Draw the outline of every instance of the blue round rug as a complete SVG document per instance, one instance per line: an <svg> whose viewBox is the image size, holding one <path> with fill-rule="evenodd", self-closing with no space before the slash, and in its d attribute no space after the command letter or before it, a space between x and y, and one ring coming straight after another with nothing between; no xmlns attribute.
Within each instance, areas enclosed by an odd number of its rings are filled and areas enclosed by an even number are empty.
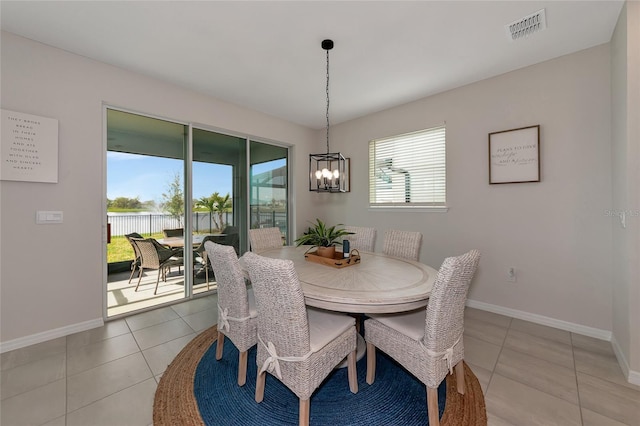
<svg viewBox="0 0 640 426"><path fill-rule="evenodd" d="M383 425L387 426L428 425L425 386L381 351L377 351L376 381L371 385L366 384L366 355L357 364L359 391L353 395L349 390L346 368L336 369L312 396L310 404L310 425L339 425L360 426ZM267 374L264 398L260 404L255 402L255 380L257 372L255 345L249 352L246 384L242 387L237 385L238 351L227 338L222 359L216 362L215 355L217 343L213 343L202 357L196 368L193 385L193 390L200 416L206 425L244 426L285 425L298 425L299 400L296 395L274 377ZM446 379L438 388L439 416L444 413L446 393Z"/></svg>

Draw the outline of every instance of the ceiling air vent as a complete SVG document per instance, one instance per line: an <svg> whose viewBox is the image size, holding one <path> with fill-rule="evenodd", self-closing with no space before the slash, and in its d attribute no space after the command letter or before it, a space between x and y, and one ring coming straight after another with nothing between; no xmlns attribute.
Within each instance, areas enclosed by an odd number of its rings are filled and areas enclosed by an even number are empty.
<svg viewBox="0 0 640 426"><path fill-rule="evenodd" d="M514 41L545 29L546 25L545 9L542 9L534 13L524 17L505 26L508 38L512 41Z"/></svg>

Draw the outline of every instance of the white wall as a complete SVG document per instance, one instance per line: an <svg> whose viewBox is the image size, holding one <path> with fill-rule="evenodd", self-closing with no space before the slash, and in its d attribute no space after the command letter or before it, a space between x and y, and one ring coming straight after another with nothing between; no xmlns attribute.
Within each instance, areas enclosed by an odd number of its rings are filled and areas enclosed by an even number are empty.
<svg viewBox="0 0 640 426"><path fill-rule="evenodd" d="M59 120L59 183L52 184L0 181L1 229L0 250L2 261L0 296L1 325L0 330L2 343L11 342L31 336L35 339L55 336L56 330L63 332L74 327L88 327L100 322L103 314L103 246L104 184L103 103L168 118L196 123L294 145L294 163L306 165L310 145L314 141L314 132L300 126L216 100L206 96L19 37L2 31L2 55L1 72L2 108L52 118ZM63 210L65 223L58 225L35 225L35 210ZM302 191L293 196L299 207L297 212L307 218L310 214L309 192ZM306 167L297 167L294 181L307 182Z"/></svg>
<svg viewBox="0 0 640 426"><path fill-rule="evenodd" d="M332 148L352 158L352 193L316 198L326 209L324 220L378 228L377 249L382 250L383 230L392 228L422 231L424 238L420 259L438 269L445 257L460 254L472 248L480 249L482 256L478 272L470 290L470 298L476 301L577 325L592 334L607 337L612 326L611 279L612 220L604 214L611 206L611 154L609 45L593 48L496 77L332 127ZM368 140L427 128L447 121L447 213L376 212L368 210ZM488 185L488 133L537 124L541 125L541 183ZM517 283L506 282L506 269L512 265L517 271Z"/></svg>
<svg viewBox="0 0 640 426"><path fill-rule="evenodd" d="M639 173L640 135L640 56L640 2L627 2L621 13L611 41L612 87L612 111L613 209L626 214L626 227L616 218L613 227L613 250L612 254L613 270L613 332L614 348L624 372L640 385L640 282L638 278L640 269L640 193Z"/></svg>

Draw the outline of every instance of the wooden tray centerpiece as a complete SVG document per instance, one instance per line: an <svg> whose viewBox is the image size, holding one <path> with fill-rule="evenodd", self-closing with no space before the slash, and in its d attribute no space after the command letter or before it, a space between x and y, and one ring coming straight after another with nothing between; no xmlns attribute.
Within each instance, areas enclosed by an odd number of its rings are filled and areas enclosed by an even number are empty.
<svg viewBox="0 0 640 426"><path fill-rule="evenodd" d="M360 263L361 259L359 252L356 248L350 251L350 256L346 258L343 257L343 251L336 251L333 258L331 258L320 256L314 251L305 253L305 260L334 267L335 268L341 268L354 265Z"/></svg>

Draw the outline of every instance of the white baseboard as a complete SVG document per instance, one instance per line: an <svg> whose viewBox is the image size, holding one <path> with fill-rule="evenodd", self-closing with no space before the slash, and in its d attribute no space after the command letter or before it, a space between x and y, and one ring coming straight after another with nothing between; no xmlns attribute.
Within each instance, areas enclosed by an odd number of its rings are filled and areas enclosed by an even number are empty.
<svg viewBox="0 0 640 426"><path fill-rule="evenodd" d="M102 318L99 318L75 324L27 336L4 342L0 342L0 353L2 353L40 343L57 338L103 326L104 322Z"/></svg>
<svg viewBox="0 0 640 426"><path fill-rule="evenodd" d="M611 331L604 330L564 321L540 315L487 303L468 299L466 305L470 307L516 318L568 331L602 340L611 341L612 335Z"/></svg>
<svg viewBox="0 0 640 426"><path fill-rule="evenodd" d="M640 372L631 370L629 366L628 362L621 348L614 335L611 340L611 341L615 355L622 370L623 374L629 383L640 386Z"/></svg>

